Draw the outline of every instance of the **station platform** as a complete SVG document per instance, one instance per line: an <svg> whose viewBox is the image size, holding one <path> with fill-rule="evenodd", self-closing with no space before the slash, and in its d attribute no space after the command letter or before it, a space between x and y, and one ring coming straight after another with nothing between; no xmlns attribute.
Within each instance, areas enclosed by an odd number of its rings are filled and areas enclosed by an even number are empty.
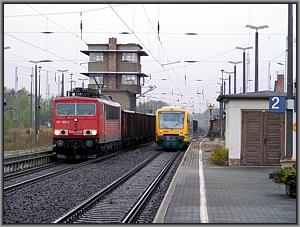
<svg viewBox="0 0 300 227"><path fill-rule="evenodd" d="M283 223L297 224L297 211L296 206L297 200L291 198L286 195L284 186L280 186L269 179L269 174L280 167L237 167L219 166L215 165L209 160L210 152L202 150L203 143L209 143L209 139L196 139L191 143L182 160L167 191L154 219L153 223L214 223L218 224L229 223Z"/></svg>

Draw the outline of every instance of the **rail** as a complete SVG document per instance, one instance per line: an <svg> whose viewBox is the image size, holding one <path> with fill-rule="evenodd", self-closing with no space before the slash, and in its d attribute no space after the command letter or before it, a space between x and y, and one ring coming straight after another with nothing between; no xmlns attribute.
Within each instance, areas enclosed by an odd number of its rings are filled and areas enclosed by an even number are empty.
<svg viewBox="0 0 300 227"><path fill-rule="evenodd" d="M138 215L142 210L142 209L146 204L153 192L157 187L164 177L174 162L177 158L180 153L181 152L176 152L166 165L161 171L158 175L153 181L137 202L122 220L121 223L133 223L133 222L138 216Z"/></svg>
<svg viewBox="0 0 300 227"><path fill-rule="evenodd" d="M160 155L160 153L156 153L149 158L144 161L139 165L135 167L135 168L128 172L124 175L116 180L106 187L89 198L61 217L51 223L71 223L77 220L77 218L96 204L97 204L100 199L105 195L110 192L135 174L141 169L148 164L154 159Z"/></svg>
<svg viewBox="0 0 300 227"><path fill-rule="evenodd" d="M17 157L15 157L13 158L18 160L9 161L5 160L4 159L3 173L6 174L14 173L19 171L42 165L48 164L52 162L55 158L56 156L57 155L53 153L51 154L47 154L34 156L34 155L31 154L31 156L33 156L35 157L23 158L21 157L25 157L30 156L28 155L18 157L21 159L17 159Z"/></svg>

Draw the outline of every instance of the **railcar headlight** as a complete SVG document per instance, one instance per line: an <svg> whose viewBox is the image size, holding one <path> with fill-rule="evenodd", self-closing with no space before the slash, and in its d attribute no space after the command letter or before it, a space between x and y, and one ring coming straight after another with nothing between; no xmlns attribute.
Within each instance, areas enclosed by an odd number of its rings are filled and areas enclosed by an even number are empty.
<svg viewBox="0 0 300 227"><path fill-rule="evenodd" d="M97 130L91 130L91 134L94 135L98 134L97 133Z"/></svg>
<svg viewBox="0 0 300 227"><path fill-rule="evenodd" d="M56 136L60 134L60 130L54 130L54 135L56 135Z"/></svg>

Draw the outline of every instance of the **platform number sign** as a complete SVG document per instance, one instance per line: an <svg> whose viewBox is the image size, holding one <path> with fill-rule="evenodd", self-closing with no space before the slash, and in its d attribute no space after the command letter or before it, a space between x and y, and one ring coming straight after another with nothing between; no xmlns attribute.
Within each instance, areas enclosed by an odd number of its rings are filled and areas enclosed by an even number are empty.
<svg viewBox="0 0 300 227"><path fill-rule="evenodd" d="M273 96L269 97L269 111L272 112L285 112L285 96Z"/></svg>

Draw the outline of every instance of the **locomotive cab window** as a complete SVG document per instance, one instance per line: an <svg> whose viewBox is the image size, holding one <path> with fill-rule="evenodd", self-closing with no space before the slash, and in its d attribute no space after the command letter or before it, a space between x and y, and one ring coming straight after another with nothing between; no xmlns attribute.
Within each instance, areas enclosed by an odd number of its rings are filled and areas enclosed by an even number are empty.
<svg viewBox="0 0 300 227"><path fill-rule="evenodd" d="M75 115L75 104L57 104L56 107L56 113L57 115L66 116L71 115Z"/></svg>
<svg viewBox="0 0 300 227"><path fill-rule="evenodd" d="M87 116L86 115L90 116L91 115L95 115L95 104L77 104L76 115L83 116L83 115Z"/></svg>
<svg viewBox="0 0 300 227"><path fill-rule="evenodd" d="M91 116L95 115L95 104L93 103L75 103L69 104L64 103L64 104L61 103L56 105L56 114L62 116Z"/></svg>
<svg viewBox="0 0 300 227"><path fill-rule="evenodd" d="M159 122L159 127L165 129L179 129L183 128L184 124L184 112L161 112L158 114Z"/></svg>

